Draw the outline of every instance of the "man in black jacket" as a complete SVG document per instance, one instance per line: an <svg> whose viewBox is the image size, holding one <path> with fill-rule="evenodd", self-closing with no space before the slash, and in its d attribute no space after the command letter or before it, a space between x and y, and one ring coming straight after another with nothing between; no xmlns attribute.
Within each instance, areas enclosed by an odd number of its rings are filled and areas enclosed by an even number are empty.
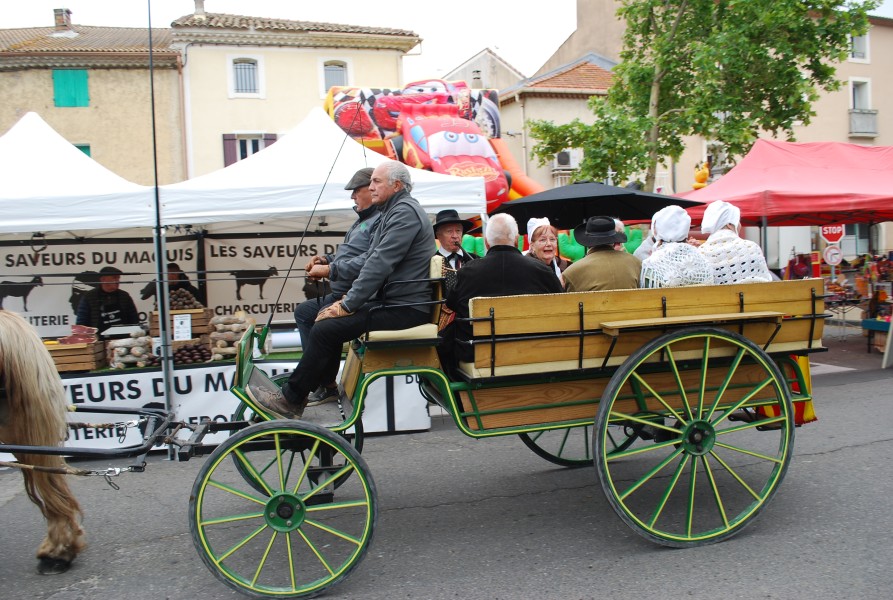
<svg viewBox="0 0 893 600"><path fill-rule="evenodd" d="M564 290L554 271L541 262L532 260L522 255L517 246L519 233L515 219L507 214L497 214L490 218L486 225L485 240L487 251L485 256L466 265L457 273L457 284L447 296L446 305L456 313L455 330L456 340L469 340L472 334L471 324L463 320L469 317L468 301L475 297L500 296L537 293L559 293ZM473 360L473 348L467 344L456 343L455 353L459 361L468 362Z"/></svg>
<svg viewBox="0 0 893 600"><path fill-rule="evenodd" d="M122 272L115 267L107 266L101 269L99 273L99 286L86 294L81 300L77 313L76 324L94 327L101 333L110 327L120 325L134 325L139 323L139 314L129 293L119 289Z"/></svg>

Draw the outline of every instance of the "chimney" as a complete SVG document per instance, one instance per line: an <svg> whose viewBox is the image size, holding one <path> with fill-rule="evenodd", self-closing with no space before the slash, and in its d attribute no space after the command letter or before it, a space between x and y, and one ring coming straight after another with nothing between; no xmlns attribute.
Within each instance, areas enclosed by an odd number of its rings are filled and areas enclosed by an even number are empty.
<svg viewBox="0 0 893 600"><path fill-rule="evenodd" d="M59 31L64 31L71 30L71 11L66 8L61 9L54 9L55 30Z"/></svg>
<svg viewBox="0 0 893 600"><path fill-rule="evenodd" d="M195 6L194 16L201 18L205 18L204 0L194 0Z"/></svg>

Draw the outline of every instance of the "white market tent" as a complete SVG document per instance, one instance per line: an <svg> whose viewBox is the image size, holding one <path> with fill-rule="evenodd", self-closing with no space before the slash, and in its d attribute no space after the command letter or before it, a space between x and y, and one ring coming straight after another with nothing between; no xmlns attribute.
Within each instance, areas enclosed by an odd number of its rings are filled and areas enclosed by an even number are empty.
<svg viewBox="0 0 893 600"><path fill-rule="evenodd" d="M120 177L85 154L60 135L36 113L28 112L0 138L0 233L23 233L77 230L116 229L152 226L155 221L153 188L132 183Z"/></svg>
<svg viewBox="0 0 893 600"><path fill-rule="evenodd" d="M268 148L225 168L179 183L163 186L160 191L163 225L211 225L212 231L251 227L253 231L295 230L294 221L285 224L284 219L306 218L312 214L324 218L329 232L344 232L356 218L350 193L343 188L358 169L375 166L387 160L384 156L361 145L348 136L319 108L314 108L303 121ZM413 185L412 195L417 198L428 213L434 213L451 207L466 216L486 213L486 199L483 177L458 177L410 168Z"/></svg>

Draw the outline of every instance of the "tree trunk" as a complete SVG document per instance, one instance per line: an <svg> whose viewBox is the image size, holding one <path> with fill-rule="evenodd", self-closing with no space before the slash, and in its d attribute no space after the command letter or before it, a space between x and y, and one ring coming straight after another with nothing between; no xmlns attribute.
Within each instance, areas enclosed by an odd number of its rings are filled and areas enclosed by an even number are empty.
<svg viewBox="0 0 893 600"><path fill-rule="evenodd" d="M655 65L649 101L649 116L652 120L652 125L648 133L648 144L649 150L645 186L646 191L653 192L655 185L657 164L659 159L658 152L658 147L660 128L658 117L661 83L660 69L659 65Z"/></svg>

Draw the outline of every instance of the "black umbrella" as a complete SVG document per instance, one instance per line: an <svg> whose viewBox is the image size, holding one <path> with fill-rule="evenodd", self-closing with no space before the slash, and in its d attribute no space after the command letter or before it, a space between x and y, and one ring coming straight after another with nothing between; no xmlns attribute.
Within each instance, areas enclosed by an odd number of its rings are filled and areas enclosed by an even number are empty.
<svg viewBox="0 0 893 600"><path fill-rule="evenodd" d="M552 225L560 229L572 229L590 217L604 215L624 220L649 221L655 212L669 205L677 205L685 208L703 203L655 193L591 182L578 182L537 193L517 200L504 202L490 214L506 213L512 215L523 229L529 219L547 217Z"/></svg>

